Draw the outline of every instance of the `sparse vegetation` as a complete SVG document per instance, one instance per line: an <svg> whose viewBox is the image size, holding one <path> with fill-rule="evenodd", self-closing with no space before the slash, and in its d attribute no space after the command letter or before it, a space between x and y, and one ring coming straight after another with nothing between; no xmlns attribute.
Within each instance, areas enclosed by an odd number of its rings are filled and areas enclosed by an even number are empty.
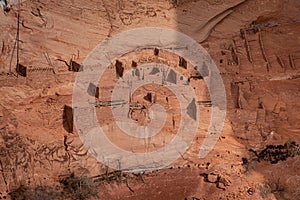
<svg viewBox="0 0 300 200"><path fill-rule="evenodd" d="M56 189L52 187L44 186L30 187L22 185L20 187L16 189L9 193L10 196L12 200L39 200L44 199L42 200L63 199L62 194L59 189Z"/></svg>
<svg viewBox="0 0 300 200"><path fill-rule="evenodd" d="M60 180L60 186L53 187L51 186L41 186L31 187L22 185L18 188L10 192L9 194L13 200L54 200L52 199L59 200L71 199L74 200L84 200L89 199L92 197L97 197L97 191L94 182L92 178L86 176L82 176L76 177L74 173L72 173L67 177Z"/></svg>
<svg viewBox="0 0 300 200"><path fill-rule="evenodd" d="M259 185L258 188L260 192L260 196L263 198L266 198L270 196L272 192L271 186L267 183L264 185Z"/></svg>
<svg viewBox="0 0 300 200"><path fill-rule="evenodd" d="M280 183L280 178L278 178L277 181L269 185L271 185L271 192L274 194L279 194L279 196L282 196L286 189L285 188L281 182Z"/></svg>
<svg viewBox="0 0 300 200"><path fill-rule="evenodd" d="M92 178L86 176L82 176L76 177L74 173L71 173L68 177L61 180L60 181L63 187L63 194L64 196L72 199L72 198L82 200L88 199L93 196L97 196L97 193L95 189L94 182Z"/></svg>

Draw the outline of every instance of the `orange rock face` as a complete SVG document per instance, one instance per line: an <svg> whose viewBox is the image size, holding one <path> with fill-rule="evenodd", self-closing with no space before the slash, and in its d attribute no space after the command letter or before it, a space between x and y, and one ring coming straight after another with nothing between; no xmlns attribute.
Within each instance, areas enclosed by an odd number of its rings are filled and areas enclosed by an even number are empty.
<svg viewBox="0 0 300 200"><path fill-rule="evenodd" d="M10 1L10 11L0 12L0 164L0 199L200 199L300 199L299 157L300 153L300 89L300 2L296 0L193 0L162 0L150 1L132 0L70 1L29 0L20 2ZM76 86L76 78L87 70L86 61L94 58L91 53L102 42L130 30L142 27L157 27L178 31L193 39L206 50L215 64L223 81L226 94L226 116L223 128L212 151L203 158L198 157L208 132L214 134L210 127L211 115L215 106L205 80L211 76L209 65L196 66L184 55L174 54L167 45L163 48L142 46L113 60L107 59L108 66L97 84L90 84L86 91L91 97L90 108L95 109L95 116L110 142L129 153L148 153L155 152L171 142L181 128L182 117L180 100L167 84L185 83L192 88L195 96L194 104L189 102L187 110L191 119L195 118L198 123L195 135L184 153L179 152L176 160L162 169L155 169L133 173L111 168L96 159L95 152L86 145L77 126L73 90ZM118 125L113 114L114 109L128 106L125 116L135 124L143 127L149 125L154 115L151 109L158 103L165 112L165 123L156 136L145 139L128 136ZM111 99L115 85L120 82L131 88L127 74L140 81L148 75L142 67L147 64L155 66L149 74L163 76L161 84L151 83L129 91L125 99ZM162 65L168 67L165 72ZM186 135L192 134L185 130Z"/></svg>

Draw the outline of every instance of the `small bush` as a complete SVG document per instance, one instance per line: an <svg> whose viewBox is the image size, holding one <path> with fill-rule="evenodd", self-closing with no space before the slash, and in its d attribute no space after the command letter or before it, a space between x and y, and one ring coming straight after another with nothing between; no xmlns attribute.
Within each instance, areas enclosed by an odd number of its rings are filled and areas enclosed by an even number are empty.
<svg viewBox="0 0 300 200"><path fill-rule="evenodd" d="M20 187L10 192L9 195L10 195L12 200L38 200L42 199L44 200L48 200L57 199L55 200L63 199L61 195L62 195L60 191L52 187L46 186L29 187L22 185Z"/></svg>
<svg viewBox="0 0 300 200"><path fill-rule="evenodd" d="M93 179L85 176L76 177L73 172L69 176L59 181L62 186L51 187L53 186L39 186L33 187L21 185L20 187L10 192L9 194L12 200L54 200L52 199L59 200L64 200L68 199L75 200L84 200L89 199L92 197L97 197L97 191Z"/></svg>
<svg viewBox="0 0 300 200"><path fill-rule="evenodd" d="M265 185L259 185L258 188L260 192L260 196L263 198L267 198L268 197L272 194L272 190L270 185L266 183Z"/></svg>
<svg viewBox="0 0 300 200"><path fill-rule="evenodd" d="M76 177L73 172L72 174L71 172L70 176L61 180L60 181L63 187L63 192L65 196L70 198L72 199L76 198L75 199L83 200L88 199L93 196L97 196L97 194L96 190L94 186L94 182L91 178L84 176Z"/></svg>

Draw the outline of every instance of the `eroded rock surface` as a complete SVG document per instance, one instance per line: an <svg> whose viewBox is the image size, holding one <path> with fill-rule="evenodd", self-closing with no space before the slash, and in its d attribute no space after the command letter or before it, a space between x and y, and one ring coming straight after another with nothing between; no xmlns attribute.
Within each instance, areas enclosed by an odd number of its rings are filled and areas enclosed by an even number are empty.
<svg viewBox="0 0 300 200"><path fill-rule="evenodd" d="M29 0L12 5L9 12L0 12L0 95L0 197L8 199L60 199L82 199L86 198L115 199L300 199L299 159L300 127L300 2L296 0L232 0L228 1L218 0L174 1L162 0L152 1L130 0L97 0L83 2L78 0L55 1L41 0ZM114 35L138 27L159 27L173 29L186 34L201 44L208 52L217 66L223 79L227 97L227 114L223 131L214 149L203 159L199 159L198 154L210 121L211 104L207 89L201 77L193 75L191 64L175 55L161 52L153 54L154 49L125 55L119 59L124 65L124 71L131 69L132 65L141 65L154 57L151 61L167 63L172 67L181 70L196 93L200 110L199 128L194 140L187 152L168 168L141 174L128 174L108 168L96 160L93 156L83 145L72 122L72 117L65 113L67 107L72 107L72 95L75 78L78 72L69 71L72 61L81 64L95 47L102 41ZM170 91L151 85L133 93L133 100L137 101L130 115L139 124L147 123L146 115L153 102L161 104L169 113L166 124L161 134L148 142L127 138L115 129L110 109L106 107L97 108L97 116L104 129L109 132L108 137L121 147L133 152L141 152L158 149L174 137L180 120L176 98ZM99 100L107 101L117 78L113 62L106 75L95 88L99 89ZM27 75L24 77L16 73L17 49L19 53L19 63L27 67ZM19 47L16 46L19 15ZM136 76L142 77L142 72L136 72Z"/></svg>

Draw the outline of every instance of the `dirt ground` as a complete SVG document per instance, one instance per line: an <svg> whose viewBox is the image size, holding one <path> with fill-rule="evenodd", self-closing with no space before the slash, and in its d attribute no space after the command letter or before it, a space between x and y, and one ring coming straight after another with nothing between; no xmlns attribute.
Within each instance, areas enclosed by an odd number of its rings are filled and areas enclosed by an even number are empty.
<svg viewBox="0 0 300 200"><path fill-rule="evenodd" d="M12 5L9 12L0 12L0 147L0 199L194 199L300 199L300 10L300 0L157 0L153 1L131 0L93 0L84 2L77 0L26 0L19 4ZM203 79L191 78L189 84L193 87L199 104L199 127L190 148L171 165L163 169L138 174L122 172L108 168L98 161L94 157L83 145L73 124L72 105L72 96L75 78L80 72L69 71L71 60L81 65L92 50L104 40L119 33L138 27L158 27L176 30L190 36L205 48L217 66L225 86L227 102L226 117L223 130L214 149L203 160L198 157L199 149L202 144L210 122L211 105L203 105L199 102L210 102L210 97ZM160 85L151 84L140 88L132 94L132 102L139 106L144 106L142 110L135 110L129 115L137 124L142 125L149 123L147 116L153 100L145 96L150 92L156 103L162 105L167 112L166 123L160 133L145 144L144 140L129 137L120 131L113 120L111 107L95 107L98 121L104 129L108 138L118 146L128 151L137 152L145 152L157 150L173 139L179 127L180 118L178 101L172 91ZM184 77L191 77L193 66L187 60L187 70L178 67L178 56L166 51L160 51L158 55L153 54L154 49L147 49L137 52L130 52L117 59L124 64L124 73L132 69L132 60L139 66L150 57L152 63L162 62L181 71ZM100 88L98 101L110 100L111 92L118 79L118 73L113 62L96 87ZM27 67L26 78L16 72L17 56L20 64Z"/></svg>

